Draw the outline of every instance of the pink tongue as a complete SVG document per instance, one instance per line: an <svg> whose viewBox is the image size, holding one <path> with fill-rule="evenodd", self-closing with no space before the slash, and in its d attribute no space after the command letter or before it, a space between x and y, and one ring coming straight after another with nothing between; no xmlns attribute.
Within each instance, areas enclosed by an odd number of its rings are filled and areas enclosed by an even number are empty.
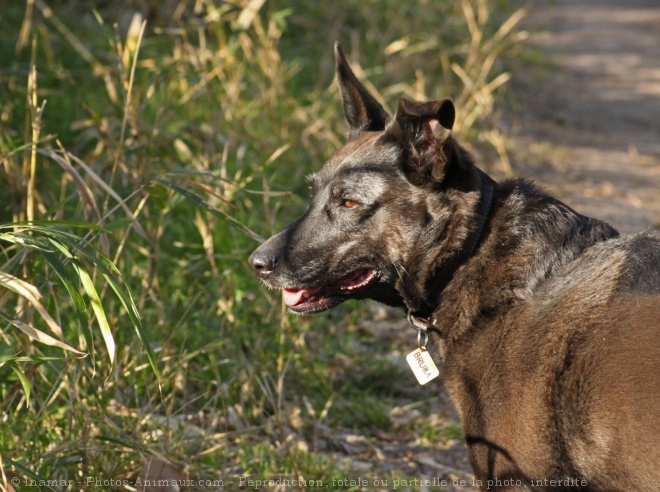
<svg viewBox="0 0 660 492"><path fill-rule="evenodd" d="M283 296L285 304L289 306L295 306L301 303L304 297L308 297L314 294L320 290L320 288L313 289L283 289Z"/></svg>
<svg viewBox="0 0 660 492"><path fill-rule="evenodd" d="M303 297L304 290L284 289L283 292L283 296L285 304L289 306L295 306L300 303Z"/></svg>

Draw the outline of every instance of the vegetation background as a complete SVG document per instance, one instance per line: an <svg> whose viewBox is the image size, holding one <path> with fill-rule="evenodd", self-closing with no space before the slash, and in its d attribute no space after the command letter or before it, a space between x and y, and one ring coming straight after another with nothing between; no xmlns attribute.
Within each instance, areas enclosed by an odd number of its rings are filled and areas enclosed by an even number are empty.
<svg viewBox="0 0 660 492"><path fill-rule="evenodd" d="M414 334L397 319L388 325L389 313L367 303L348 305L313 319L287 316L278 293L263 289L245 262L255 245L303 212L307 198L305 175L318 168L342 142L345 126L333 73L332 42L340 40L356 72L390 109L401 95L417 99L454 98L459 112L456 127L462 141L499 162L497 172L510 172L503 139L492 120L495 97L508 78L500 59L514 53L524 34L514 29L524 13L507 0L292 2L281 0L130 0L124 1L30 0L3 2L0 15L0 489L12 490L12 480L102 480L93 490L137 490L129 484L140 478L223 480L226 488L243 476L255 479L300 478L322 480L332 489L361 490L361 486L336 480L353 477L376 481L419 479L421 450L442 450L460 438L460 429L439 396L439 386L418 389L403 359L414 346ZM43 490L75 490L48 484ZM451 467L437 473L451 478Z"/></svg>

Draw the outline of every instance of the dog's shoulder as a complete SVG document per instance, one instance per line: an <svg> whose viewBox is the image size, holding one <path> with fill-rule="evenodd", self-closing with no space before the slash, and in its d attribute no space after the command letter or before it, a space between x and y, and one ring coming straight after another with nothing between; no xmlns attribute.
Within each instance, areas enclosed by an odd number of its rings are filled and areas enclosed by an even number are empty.
<svg viewBox="0 0 660 492"><path fill-rule="evenodd" d="M618 287L621 292L656 294L660 294L660 237L652 232L644 231L624 238L622 246L626 253L626 258L622 269Z"/></svg>
<svg viewBox="0 0 660 492"><path fill-rule="evenodd" d="M632 235L615 237L598 242L586 249L577 257L557 270L541 284L534 297L539 304L558 307L562 305L571 305L587 307L591 304L601 304L612 298L637 294L660 295L660 238L649 232L643 232Z"/></svg>

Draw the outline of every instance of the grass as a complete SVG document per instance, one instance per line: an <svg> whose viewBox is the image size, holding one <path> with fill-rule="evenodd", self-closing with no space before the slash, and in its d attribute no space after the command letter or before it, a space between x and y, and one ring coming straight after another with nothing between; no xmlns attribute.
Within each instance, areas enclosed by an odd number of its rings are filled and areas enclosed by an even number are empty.
<svg viewBox="0 0 660 492"><path fill-rule="evenodd" d="M332 477L407 478L411 469L385 470L378 466L371 437L400 431L390 412L398 402L425 398L425 393L406 389L407 373L391 355L401 347L366 335L358 321L368 316L368 304L350 305L310 320L287 316L278 295L261 287L245 262L260 238L269 236L304 210L307 193L304 176L318 167L342 143L345 129L332 74L331 42L340 39L357 73L366 79L379 99L392 108L399 96L456 99L459 110L458 131L467 142L496 139L492 116L497 91L508 79L497 60L521 39L514 27L521 14L506 2L475 1L402 3L385 0L336 4L241 1L236 4L210 0L160 2L136 0L123 10L104 2L26 0L5 5L0 13L0 276L0 454L0 487L10 491L12 479L85 481L89 476L107 480L94 486L100 490L134 490L126 483L147 475L228 481L233 477L308 477L332 483ZM458 434L438 423L422 431L430 442ZM359 486L335 485L340 490L359 490Z"/></svg>

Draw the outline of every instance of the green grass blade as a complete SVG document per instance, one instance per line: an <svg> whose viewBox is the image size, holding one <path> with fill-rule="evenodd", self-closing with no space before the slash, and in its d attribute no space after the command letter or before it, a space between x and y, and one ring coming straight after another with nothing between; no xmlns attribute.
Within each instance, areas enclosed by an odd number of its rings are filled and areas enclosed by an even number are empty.
<svg viewBox="0 0 660 492"><path fill-rule="evenodd" d="M14 365L10 365L11 368L17 376L23 388L28 405L29 405L30 396L31 392L31 385L27 377L23 371L18 367Z"/></svg>
<svg viewBox="0 0 660 492"><path fill-rule="evenodd" d="M31 338L39 342L47 345L56 347L81 355L87 355L83 352L79 351L68 344L54 338L47 334L20 320L15 319L8 315L0 312L0 319L2 319L14 326Z"/></svg>
<svg viewBox="0 0 660 492"><path fill-rule="evenodd" d="M13 358L12 357L12 361L23 363L29 363L27 362L35 363L39 363L51 361L62 360L67 360L62 357L40 356L18 356Z"/></svg>
<svg viewBox="0 0 660 492"><path fill-rule="evenodd" d="M65 288L69 294L79 318L79 321L83 322L85 318L89 316L88 310L83 298L75 284L75 280L62 261L54 254L50 252L43 252L44 257L49 264L57 274Z"/></svg>
<svg viewBox="0 0 660 492"><path fill-rule="evenodd" d="M33 285L5 272L0 272L0 285L27 299L30 303L38 312L55 335L61 338L63 337L63 333L62 329L49 313L39 300L42 296L38 289Z"/></svg>
<svg viewBox="0 0 660 492"><path fill-rule="evenodd" d="M152 454L149 448L143 445L138 442L133 442L126 439L123 439L106 435L99 435L94 437L95 440L102 442L107 442L120 445L127 448L147 454Z"/></svg>
<svg viewBox="0 0 660 492"><path fill-rule="evenodd" d="M33 236L19 232L8 232L6 233L0 233L0 240L21 246L42 251L49 251L48 246L44 244L42 240Z"/></svg>
<svg viewBox="0 0 660 492"><path fill-rule="evenodd" d="M129 316L134 327L137 335L144 349L151 367L160 385L160 373L156 364L156 360L155 355L144 333L139 313L129 290L123 289L119 283L108 273L101 272L104 277L114 291Z"/></svg>
<svg viewBox="0 0 660 492"><path fill-rule="evenodd" d="M104 342L108 351L110 362L112 365L114 363L116 348L115 342L103 307L95 287L90 276L87 272L77 260L73 260L72 264L80 279L84 290L90 301L92 309L96 316Z"/></svg>
<svg viewBox="0 0 660 492"><path fill-rule="evenodd" d="M33 229L40 232L52 232L55 230L60 233L65 232L58 228L68 227L73 228L93 230L101 232L108 232L105 228L94 223L88 222L57 220L34 220L32 221L19 221L8 224L0 224L0 230L5 229L14 230L16 227L29 229Z"/></svg>

